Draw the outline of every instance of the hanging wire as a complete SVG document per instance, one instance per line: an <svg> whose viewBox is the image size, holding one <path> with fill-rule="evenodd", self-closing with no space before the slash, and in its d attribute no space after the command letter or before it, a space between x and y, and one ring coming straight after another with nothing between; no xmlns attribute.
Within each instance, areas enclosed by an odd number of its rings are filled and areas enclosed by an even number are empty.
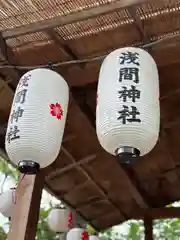
<svg viewBox="0 0 180 240"><path fill-rule="evenodd" d="M56 67L68 65L77 64L92 62L102 60L108 55L106 54L98 56L91 58L87 58L80 60L74 60L66 61L62 62L54 63L51 62L51 67ZM8 65L0 65L0 69L3 68L11 68L25 70L29 70L37 68L45 68L50 66L48 65L33 65L29 66L15 65L10 65L6 64ZM172 35L169 35L155 41L151 42L147 44L141 45L138 46L141 48L148 48L158 44L164 41L169 40L175 37L180 37L180 33Z"/></svg>

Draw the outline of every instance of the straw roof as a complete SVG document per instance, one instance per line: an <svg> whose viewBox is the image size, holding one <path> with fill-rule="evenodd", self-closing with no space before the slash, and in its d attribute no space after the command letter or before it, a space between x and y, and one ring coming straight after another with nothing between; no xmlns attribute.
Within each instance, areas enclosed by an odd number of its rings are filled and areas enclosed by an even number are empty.
<svg viewBox="0 0 180 240"><path fill-rule="evenodd" d="M179 169L180 159L179 145L180 123L180 111L178 107L180 103L179 91L180 63L179 57L180 49L179 39L180 17L180 2L173 0L169 1L117 0L79 0L75 1L65 0L1 0L0 5L0 79L0 119L1 147L4 148L4 127L7 121L13 96L13 92L20 77L26 70L22 66L46 65L50 62L56 63L73 60L78 61L83 59L106 54L114 49L123 46L148 44L158 40L159 42L147 48L155 59L159 67L161 94L161 133L158 143L152 152L138 161L130 167L120 166L115 159L104 151L99 145L95 132L95 109L96 89L99 69L101 61L93 61L64 65L54 68L63 75L71 88L71 98L66 128L61 152L55 163L44 171L47 173L46 185L53 194L64 201L72 207L85 219L99 230L112 226L133 217L144 209L155 207L161 207L173 201L180 199L180 173ZM17 66L10 68L6 65Z"/></svg>

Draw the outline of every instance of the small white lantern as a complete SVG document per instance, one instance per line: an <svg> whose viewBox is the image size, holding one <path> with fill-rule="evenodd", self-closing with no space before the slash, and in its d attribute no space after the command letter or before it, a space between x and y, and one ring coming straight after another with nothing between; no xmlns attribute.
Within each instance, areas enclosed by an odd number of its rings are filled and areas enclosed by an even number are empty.
<svg viewBox="0 0 180 240"><path fill-rule="evenodd" d="M0 195L0 211L5 217L10 218L12 216L13 204L13 198L14 190L12 189L10 189L6 191L1 194Z"/></svg>
<svg viewBox="0 0 180 240"><path fill-rule="evenodd" d="M55 232L62 233L67 232L69 229L69 224L70 216L71 212L67 209L60 209L56 208L51 210L48 216L48 224L50 229Z"/></svg>
<svg viewBox="0 0 180 240"><path fill-rule="evenodd" d="M159 94L159 80L157 67L155 62L149 53L142 49L131 47L125 47L114 51L107 56L103 62L100 70L97 95L96 122L96 129L98 138L101 145L107 152L113 155L122 157L122 161L128 162L132 157L143 156L153 149L159 137L160 117Z"/></svg>
<svg viewBox="0 0 180 240"><path fill-rule="evenodd" d="M89 240L100 240L98 236L94 235L90 235L89 238Z"/></svg>
<svg viewBox="0 0 180 240"><path fill-rule="evenodd" d="M88 240L88 233L83 230L85 229L79 228L74 228L72 229L67 233L66 240Z"/></svg>
<svg viewBox="0 0 180 240"><path fill-rule="evenodd" d="M58 155L60 150L66 119L69 96L69 89L65 80L57 73L49 69L36 69L26 73L26 74L22 76L16 89L8 123L6 135L5 145L7 153L11 161L18 166L19 170L23 173L30 174L36 173L39 168L44 168L54 162Z"/></svg>

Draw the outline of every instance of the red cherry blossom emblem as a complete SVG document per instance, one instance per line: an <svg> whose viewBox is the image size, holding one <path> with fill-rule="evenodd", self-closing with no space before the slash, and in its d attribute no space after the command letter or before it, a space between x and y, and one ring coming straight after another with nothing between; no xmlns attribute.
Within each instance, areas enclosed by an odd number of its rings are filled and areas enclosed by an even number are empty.
<svg viewBox="0 0 180 240"><path fill-rule="evenodd" d="M61 119L63 115L63 110L60 104L58 103L54 104L50 104L50 111L51 115L55 117L59 120L61 120Z"/></svg>
<svg viewBox="0 0 180 240"><path fill-rule="evenodd" d="M88 232L83 232L82 235L82 240L88 240L89 236L88 237Z"/></svg>

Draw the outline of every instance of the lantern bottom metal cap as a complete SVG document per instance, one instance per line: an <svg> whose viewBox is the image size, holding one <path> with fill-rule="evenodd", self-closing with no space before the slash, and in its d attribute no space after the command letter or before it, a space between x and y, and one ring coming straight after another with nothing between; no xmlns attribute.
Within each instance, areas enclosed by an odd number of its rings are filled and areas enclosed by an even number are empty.
<svg viewBox="0 0 180 240"><path fill-rule="evenodd" d="M117 157L120 158L121 163L130 164L128 163L133 163L137 158L138 157L140 156L140 151L137 149L132 147L124 146L125 147L121 147L117 149L116 150L115 152Z"/></svg>
<svg viewBox="0 0 180 240"><path fill-rule="evenodd" d="M36 174L39 170L40 169L40 165L37 163L33 161L28 161L23 160L22 162L21 160L18 164L18 169L21 173L25 174L30 175Z"/></svg>

